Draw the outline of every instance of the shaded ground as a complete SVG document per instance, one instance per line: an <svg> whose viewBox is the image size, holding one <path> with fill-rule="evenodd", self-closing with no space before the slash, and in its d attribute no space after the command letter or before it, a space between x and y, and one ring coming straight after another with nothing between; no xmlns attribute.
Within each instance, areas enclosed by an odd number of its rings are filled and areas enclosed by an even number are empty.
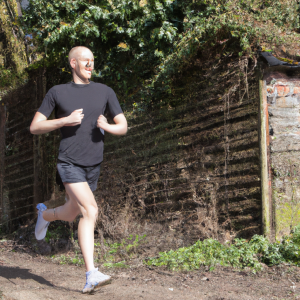
<svg viewBox="0 0 300 300"><path fill-rule="evenodd" d="M51 262L51 259L32 252L26 253L22 247L14 245L13 241L0 242L0 299L6 300L65 299L100 299L105 300L118 299L122 300L143 299L195 299L199 300L203 299L214 300L245 299L266 300L274 299L278 300L289 299L300 299L300 275L299 268L288 266L266 267L265 270L255 275L250 272L242 272L227 268L218 268L211 272L205 270L192 272L178 273L156 268L148 268L142 264L140 260L136 260L129 268L119 269L103 269L100 265L101 270L113 276L112 284L103 287L92 295L83 295L80 291L83 287L85 282L84 267L69 265L61 265Z"/></svg>

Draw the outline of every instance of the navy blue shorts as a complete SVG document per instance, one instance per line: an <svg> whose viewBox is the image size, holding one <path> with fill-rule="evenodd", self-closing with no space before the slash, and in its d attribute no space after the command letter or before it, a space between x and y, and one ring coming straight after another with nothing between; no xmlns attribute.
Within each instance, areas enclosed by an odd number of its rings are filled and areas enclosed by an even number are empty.
<svg viewBox="0 0 300 300"><path fill-rule="evenodd" d="M89 186L92 191L95 191L97 187L97 182L100 175L100 167L101 163L97 165L89 167L85 167L77 165L75 165L69 162L63 162L59 160L58 159L57 168L58 172L63 183L70 183L87 182Z"/></svg>

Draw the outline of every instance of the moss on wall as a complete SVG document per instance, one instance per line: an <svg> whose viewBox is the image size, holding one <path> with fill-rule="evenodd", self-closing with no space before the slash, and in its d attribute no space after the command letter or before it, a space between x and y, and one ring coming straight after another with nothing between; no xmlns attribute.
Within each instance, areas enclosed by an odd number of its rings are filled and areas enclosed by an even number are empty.
<svg viewBox="0 0 300 300"><path fill-rule="evenodd" d="M27 73L24 71L27 66L27 60L25 46L25 38L22 30L18 23L18 14L17 1L13 0L5 0L0 2L0 41L0 100L4 95L18 86L24 84L28 77Z"/></svg>
<svg viewBox="0 0 300 300"><path fill-rule="evenodd" d="M284 235L288 235L293 228L297 225L300 224L300 204L292 205L288 202L281 205L276 205L276 229L277 236L278 238L283 236Z"/></svg>

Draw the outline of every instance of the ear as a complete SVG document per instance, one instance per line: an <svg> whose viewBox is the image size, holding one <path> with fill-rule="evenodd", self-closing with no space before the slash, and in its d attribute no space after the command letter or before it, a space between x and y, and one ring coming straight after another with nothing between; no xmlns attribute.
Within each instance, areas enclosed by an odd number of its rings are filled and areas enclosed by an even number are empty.
<svg viewBox="0 0 300 300"><path fill-rule="evenodd" d="M73 58L70 60L70 65L72 69L75 69L76 64L76 60L77 59Z"/></svg>

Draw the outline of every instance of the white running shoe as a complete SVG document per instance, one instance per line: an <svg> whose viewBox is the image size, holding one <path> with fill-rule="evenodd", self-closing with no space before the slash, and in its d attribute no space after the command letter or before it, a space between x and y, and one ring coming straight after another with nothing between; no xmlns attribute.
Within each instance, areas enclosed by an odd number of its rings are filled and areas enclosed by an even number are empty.
<svg viewBox="0 0 300 300"><path fill-rule="evenodd" d="M43 203L39 203L36 208L38 209L38 217L35 229L35 235L37 240L41 240L45 238L47 231L48 225L49 227L50 222L44 220L43 215L43 210L44 212L47 208Z"/></svg>
<svg viewBox="0 0 300 300"><path fill-rule="evenodd" d="M98 271L98 267L93 270L88 272L86 272L86 284L82 291L84 293L89 293L93 291L99 287L110 283L111 281L111 277L108 275L106 275Z"/></svg>

